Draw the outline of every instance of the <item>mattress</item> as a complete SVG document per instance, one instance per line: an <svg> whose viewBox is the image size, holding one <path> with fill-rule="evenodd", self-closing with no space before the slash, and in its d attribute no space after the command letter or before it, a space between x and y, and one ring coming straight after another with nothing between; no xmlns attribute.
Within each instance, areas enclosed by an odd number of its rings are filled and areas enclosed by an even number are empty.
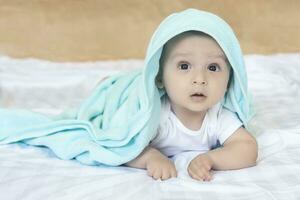
<svg viewBox="0 0 300 200"><path fill-rule="evenodd" d="M248 73L249 88L252 92L256 115L250 124L251 131L258 140L259 148L259 158L256 166L244 169L213 172L213 180L209 182L202 182L191 179L180 169L177 178L170 179L165 181L155 180L148 176L145 170L126 167L106 167L86 166L72 160L59 160L48 148L38 147L33 147L22 144L0 145L0 199L23 199L27 200L36 199L139 199L147 200L154 199L225 199L238 200L267 199L286 200L300 199L300 79L300 52L291 54L255 55L246 55L245 60ZM0 106L8 108L21 108L52 115L58 114L63 110L79 106L103 78L119 72L143 67L143 60L125 60L76 63L61 63L35 59L15 59L0 55Z"/></svg>

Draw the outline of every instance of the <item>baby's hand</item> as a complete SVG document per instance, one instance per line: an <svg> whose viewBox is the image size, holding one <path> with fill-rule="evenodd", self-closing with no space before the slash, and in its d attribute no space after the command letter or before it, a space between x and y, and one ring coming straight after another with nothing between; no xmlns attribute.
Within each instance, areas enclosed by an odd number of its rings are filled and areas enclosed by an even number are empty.
<svg viewBox="0 0 300 200"><path fill-rule="evenodd" d="M177 172L174 164L172 161L162 154L157 150L154 151L147 161L146 166L147 171L149 176L153 177L156 181L158 179L165 180L173 177L177 177Z"/></svg>
<svg viewBox="0 0 300 200"><path fill-rule="evenodd" d="M210 157L206 154L201 154L199 155L191 161L188 167L188 172L190 176L194 179L204 181L209 181L212 179L212 175L210 173L211 168L212 170L213 162Z"/></svg>

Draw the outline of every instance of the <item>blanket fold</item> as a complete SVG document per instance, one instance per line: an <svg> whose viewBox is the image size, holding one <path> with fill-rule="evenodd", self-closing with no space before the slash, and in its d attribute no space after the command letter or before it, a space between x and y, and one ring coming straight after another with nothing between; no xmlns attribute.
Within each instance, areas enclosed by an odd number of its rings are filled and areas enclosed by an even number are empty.
<svg viewBox="0 0 300 200"><path fill-rule="evenodd" d="M155 135L159 124L160 110L161 104L160 99L164 92L156 87L155 78L159 69L159 61L164 44L173 37L183 32L191 30L201 31L213 37L221 47L228 59L234 72L231 80L230 87L225 96L222 105L235 112L246 126L253 114L247 88L247 78L242 53L238 42L233 32L227 23L215 15L210 13L193 9L189 9L170 15L161 23L153 35L148 47L143 69L130 72L117 74L104 80L82 104L78 109L66 112L54 117L23 110L5 109L0 109L0 144L20 142L36 146L45 146L49 148L61 159L75 159L84 164L91 165L108 165L115 166L123 164L137 157L149 143Z"/></svg>

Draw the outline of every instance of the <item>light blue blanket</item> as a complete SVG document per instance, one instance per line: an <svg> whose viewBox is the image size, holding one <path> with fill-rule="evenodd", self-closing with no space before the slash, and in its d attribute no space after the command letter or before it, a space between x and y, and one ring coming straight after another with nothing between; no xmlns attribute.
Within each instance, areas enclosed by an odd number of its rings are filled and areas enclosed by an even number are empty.
<svg viewBox="0 0 300 200"><path fill-rule="evenodd" d="M222 103L228 108L236 113L246 126L252 114L247 86L247 78L242 53L238 42L232 30L227 23L213 14L193 9L189 9L171 15L162 22L153 35L148 47L143 69L125 74L118 74L107 79L97 87L93 93L77 110L69 111L55 117L46 116L41 114L23 110L0 109L0 143L5 144L17 142L21 142L31 145L49 147L60 159L75 159L84 164L93 165L110 165L114 166L123 164L137 157L148 144L158 128L161 104L160 99L164 92L158 90L154 83L159 67L159 60L163 45L171 38L183 32L191 30L201 31L213 37L221 47L226 55L234 71L230 86Z"/></svg>

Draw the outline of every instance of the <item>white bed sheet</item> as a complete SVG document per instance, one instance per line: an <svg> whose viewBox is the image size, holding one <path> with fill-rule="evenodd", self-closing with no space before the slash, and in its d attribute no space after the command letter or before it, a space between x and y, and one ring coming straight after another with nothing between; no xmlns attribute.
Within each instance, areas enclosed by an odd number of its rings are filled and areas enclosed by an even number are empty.
<svg viewBox="0 0 300 200"><path fill-rule="evenodd" d="M125 167L115 167L109 168L85 166L73 161L66 161L56 158L48 149L32 147L20 144L6 145L0 145L0 199L107 199L203 199L229 199L234 200L267 199L286 200L300 199L300 83L299 79L300 71L300 54L281 54L265 56L259 55L249 55L245 56L249 80L249 86L252 91L257 114L252 123L252 130L255 134L259 143L259 158L257 166L245 169L228 171L215 171L213 182L199 182L186 177L183 172L179 170L179 178L164 181L156 181L146 175L146 171ZM20 60L1 56L0 61L0 107L23 108L49 114L56 114L67 108L77 106L83 101L102 78L120 71L138 68L144 64L141 60L129 60L88 63L57 63L34 59Z"/></svg>

